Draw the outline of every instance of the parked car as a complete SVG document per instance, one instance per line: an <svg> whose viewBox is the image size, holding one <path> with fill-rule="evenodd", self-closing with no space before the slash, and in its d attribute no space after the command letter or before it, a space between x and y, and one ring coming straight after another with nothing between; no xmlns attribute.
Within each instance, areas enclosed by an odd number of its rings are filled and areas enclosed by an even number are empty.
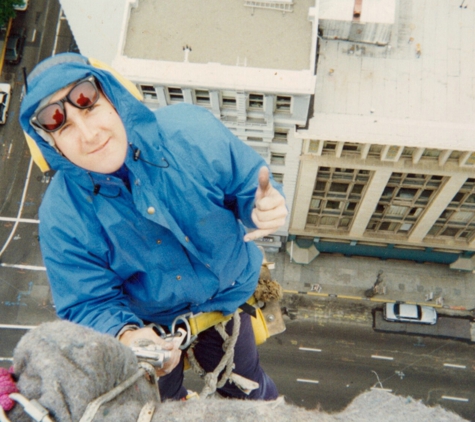
<svg viewBox="0 0 475 422"><path fill-rule="evenodd" d="M10 103L11 97L11 85L7 83L0 83L0 124L5 124L7 120L8 111Z"/></svg>
<svg viewBox="0 0 475 422"><path fill-rule="evenodd" d="M28 7L29 1L30 0L23 0L23 4L21 5L15 5L14 8L17 11L26 11Z"/></svg>
<svg viewBox="0 0 475 422"><path fill-rule="evenodd" d="M434 325L437 321L437 311L432 307L413 304L397 303L386 303L383 309L383 316L385 320L395 322L406 322L426 324Z"/></svg>
<svg viewBox="0 0 475 422"><path fill-rule="evenodd" d="M9 64L15 65L20 63L22 56L24 46L26 37L26 32L23 27L19 32L15 33L9 35L7 42L7 46L5 56L5 61Z"/></svg>

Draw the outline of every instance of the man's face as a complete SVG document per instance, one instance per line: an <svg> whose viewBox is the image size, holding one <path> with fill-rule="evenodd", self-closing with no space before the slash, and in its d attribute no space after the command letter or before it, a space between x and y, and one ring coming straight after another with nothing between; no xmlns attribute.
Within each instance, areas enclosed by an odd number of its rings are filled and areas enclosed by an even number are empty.
<svg viewBox="0 0 475 422"><path fill-rule="evenodd" d="M99 173L111 173L118 170L124 163L127 151L127 138L125 129L121 119L115 109L101 92L99 99L92 107L85 109L79 109L67 102L64 103L67 118L64 126L51 134L58 149L73 163L87 170ZM52 103L65 97L71 89L71 85L55 93L48 103Z"/></svg>

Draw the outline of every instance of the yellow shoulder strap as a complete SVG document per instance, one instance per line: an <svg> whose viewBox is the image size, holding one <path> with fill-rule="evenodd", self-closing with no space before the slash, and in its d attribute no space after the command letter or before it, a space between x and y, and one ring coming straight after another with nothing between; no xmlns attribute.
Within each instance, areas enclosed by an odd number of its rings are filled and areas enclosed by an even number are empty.
<svg viewBox="0 0 475 422"><path fill-rule="evenodd" d="M32 158L35 163L40 169L43 173L48 171L51 169L50 168L48 164L40 150L36 142L25 132L24 133L25 137L32 156Z"/></svg>

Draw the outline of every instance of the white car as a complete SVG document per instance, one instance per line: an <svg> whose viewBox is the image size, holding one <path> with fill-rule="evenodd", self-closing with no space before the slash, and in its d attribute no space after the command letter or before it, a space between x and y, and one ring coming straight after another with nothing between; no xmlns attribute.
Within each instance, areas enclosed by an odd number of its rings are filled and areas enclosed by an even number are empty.
<svg viewBox="0 0 475 422"><path fill-rule="evenodd" d="M434 325L437 321L437 311L432 307L413 304L397 303L386 303L383 309L383 316L385 320L395 322L406 322L426 324Z"/></svg>
<svg viewBox="0 0 475 422"><path fill-rule="evenodd" d="M0 124L5 124L7 120L8 112L9 107L11 98L11 85L7 83L0 83Z"/></svg>
<svg viewBox="0 0 475 422"><path fill-rule="evenodd" d="M23 0L23 4L21 5L14 5L14 9L17 11L26 11L28 7L29 1L30 0Z"/></svg>

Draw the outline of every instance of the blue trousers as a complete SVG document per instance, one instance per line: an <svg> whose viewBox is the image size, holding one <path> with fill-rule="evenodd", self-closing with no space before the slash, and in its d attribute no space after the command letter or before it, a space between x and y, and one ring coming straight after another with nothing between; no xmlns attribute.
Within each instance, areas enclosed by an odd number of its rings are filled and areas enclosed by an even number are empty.
<svg viewBox="0 0 475 422"><path fill-rule="evenodd" d="M275 400L278 396L278 391L273 381L260 366L258 353L251 322L251 316L241 311L240 315L241 321L240 332L235 347L234 358L235 368L233 372L258 383L260 387L247 395L232 383L227 382L223 387L217 390L221 396L228 398L263 400ZM194 354L197 360L206 372L211 372L216 368L224 354L222 337L213 327L199 334L197 343L194 348ZM178 366L169 374L159 379L159 388L162 400L179 400L185 397L187 393L186 389L183 385L184 376L183 372L185 352ZM226 324L226 333L232 334L233 319Z"/></svg>

